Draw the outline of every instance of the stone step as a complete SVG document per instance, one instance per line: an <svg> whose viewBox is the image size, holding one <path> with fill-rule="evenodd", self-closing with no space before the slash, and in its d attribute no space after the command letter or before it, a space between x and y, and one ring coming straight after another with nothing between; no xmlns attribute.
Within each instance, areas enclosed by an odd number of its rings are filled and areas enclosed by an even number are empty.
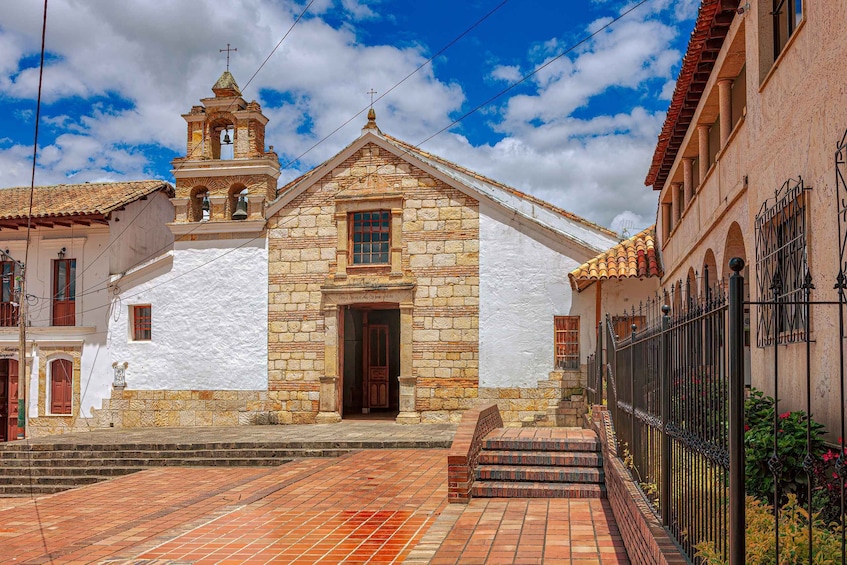
<svg viewBox="0 0 847 565"><path fill-rule="evenodd" d="M86 459L72 461L58 459L45 461L41 465L33 461L19 460L16 465L19 468L50 468L54 469L71 466L98 468L115 466L120 467L142 467L146 468L155 467L183 466L200 467L234 467L257 466L277 466L292 461L294 458L236 458L223 456L219 458L197 458L193 457L171 458L123 458L91 460Z"/></svg>
<svg viewBox="0 0 847 565"><path fill-rule="evenodd" d="M561 467L565 466L602 467L602 455L597 452L543 452L521 451L502 451L484 450L480 452L478 461L479 465L524 465Z"/></svg>
<svg viewBox="0 0 847 565"><path fill-rule="evenodd" d="M606 490L604 485L590 484L558 483L512 482L486 481L476 481L472 488L472 497L501 498L606 498Z"/></svg>
<svg viewBox="0 0 847 565"><path fill-rule="evenodd" d="M75 487L71 486L43 485L23 485L19 486L9 485L0 485L0 497L43 496L69 490Z"/></svg>
<svg viewBox="0 0 847 565"><path fill-rule="evenodd" d="M157 450L147 449L143 450L137 449L98 451L82 450L24 451L0 452L0 462L15 461L32 461L57 459L64 460L70 459L100 461L106 459L140 458L145 459L175 459L188 457L219 458L269 458L316 457L335 457L354 451L350 449L304 449L219 449L183 450L167 449Z"/></svg>
<svg viewBox="0 0 847 565"><path fill-rule="evenodd" d="M390 440L286 441L270 442L209 442L187 443L130 443L108 444L84 443L28 443L24 441L0 442L0 454L19 451L28 451L32 452L61 450L68 451L116 451L149 450L158 451L175 450L179 451L248 449L254 450L259 449L320 450L343 449L349 450L360 449L409 449L450 448L452 440L418 440L398 439Z"/></svg>
<svg viewBox="0 0 847 565"><path fill-rule="evenodd" d="M31 485L62 486L66 488L72 488L104 481L110 477L90 476L12 476L4 474L0 476L0 485L5 486L10 486L27 487Z"/></svg>
<svg viewBox="0 0 847 565"><path fill-rule="evenodd" d="M32 477L51 476L57 477L62 476L78 477L85 476L96 476L106 478L125 475L144 470L150 467L138 466L131 467L123 466L88 466L80 467L76 466L52 467L32 467L20 466L18 467L4 467L1 473L5 476Z"/></svg>
<svg viewBox="0 0 847 565"><path fill-rule="evenodd" d="M483 444L483 450L512 451L540 451L563 452L601 452L600 442L595 438L507 438L497 437L492 439L486 439Z"/></svg>
<svg viewBox="0 0 847 565"><path fill-rule="evenodd" d="M483 465L476 468L476 480L487 481L538 482L549 483L602 483L604 479L603 471L595 467L561 467L529 466L511 466L499 465L495 466Z"/></svg>

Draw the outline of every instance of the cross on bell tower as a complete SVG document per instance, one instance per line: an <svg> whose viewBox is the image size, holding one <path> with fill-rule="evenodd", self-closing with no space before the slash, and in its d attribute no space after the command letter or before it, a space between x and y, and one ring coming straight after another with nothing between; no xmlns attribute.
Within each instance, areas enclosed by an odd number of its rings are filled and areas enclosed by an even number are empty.
<svg viewBox="0 0 847 565"><path fill-rule="evenodd" d="M219 52L226 52L227 54L226 71L228 72L229 70L230 58L230 52L237 52L237 48L230 48L230 44L228 42L227 44L227 48L225 49L219 49Z"/></svg>

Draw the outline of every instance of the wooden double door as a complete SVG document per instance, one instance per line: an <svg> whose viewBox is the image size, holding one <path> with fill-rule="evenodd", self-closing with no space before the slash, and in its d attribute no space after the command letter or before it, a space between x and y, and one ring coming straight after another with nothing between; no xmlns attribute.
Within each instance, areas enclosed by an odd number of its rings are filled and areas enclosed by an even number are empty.
<svg viewBox="0 0 847 565"><path fill-rule="evenodd" d="M18 364L17 360L9 359L2 359L0 362L0 441L4 442L17 439L19 429L18 426Z"/></svg>
<svg viewBox="0 0 847 565"><path fill-rule="evenodd" d="M343 376L341 393L344 398L342 415L347 414L399 411L399 310L391 309L348 308L344 314L341 363L340 372Z"/></svg>

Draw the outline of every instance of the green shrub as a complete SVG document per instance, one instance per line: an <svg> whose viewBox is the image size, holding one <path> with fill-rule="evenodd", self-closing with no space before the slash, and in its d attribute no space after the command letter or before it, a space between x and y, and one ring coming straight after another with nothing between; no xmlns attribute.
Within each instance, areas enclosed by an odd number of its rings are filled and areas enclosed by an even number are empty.
<svg viewBox="0 0 847 565"><path fill-rule="evenodd" d="M746 538L745 551L746 563L761 565L776 565L773 507L749 495L746 499ZM809 545L808 534L809 514L798 502L797 497L793 494L789 494L785 505L781 508L779 528L780 552L779 565L807 564L808 560ZM814 551L812 564L832 564L841 561L841 535L839 526L825 524L818 513L813 513L812 518L812 543ZM697 556L707 565L724 565L726 562L716 550L713 542L704 542L695 546Z"/></svg>
<svg viewBox="0 0 847 565"><path fill-rule="evenodd" d="M774 504L774 476L768 464L773 454L775 400L759 391L753 391L745 403L745 455L746 493L764 501ZM778 415L777 450L782 466L778 476L780 495L779 504L786 504L789 495L796 495L801 506L808 503L808 476L802 465L807 451L807 417L804 411L789 411ZM814 473L818 475L823 464L823 456L826 450L823 440L824 426L812 419L810 454L815 466Z"/></svg>

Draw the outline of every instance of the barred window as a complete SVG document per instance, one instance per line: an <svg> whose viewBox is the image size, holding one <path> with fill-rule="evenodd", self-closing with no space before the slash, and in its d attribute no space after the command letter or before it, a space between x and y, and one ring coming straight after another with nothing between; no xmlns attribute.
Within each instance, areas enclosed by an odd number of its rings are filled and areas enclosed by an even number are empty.
<svg viewBox="0 0 847 565"><path fill-rule="evenodd" d="M806 209L806 188L801 180L788 180L777 193L774 204L769 207L765 201L755 219L756 245L756 275L759 301L775 301L779 304L758 304L757 345L762 348L777 343L790 343L804 340L806 326L805 311L801 303L804 299L804 280L807 272Z"/></svg>
<svg viewBox="0 0 847 565"><path fill-rule="evenodd" d="M554 340L555 346L555 368L560 369L569 369L576 370L580 368L579 347L579 316L554 316L554 321L555 333Z"/></svg>
<svg viewBox="0 0 847 565"><path fill-rule="evenodd" d="M150 341L152 338L152 310L151 305L136 305L132 307L132 335L133 341Z"/></svg>
<svg viewBox="0 0 847 565"><path fill-rule="evenodd" d="M356 212L351 214L352 218L351 235L352 265L384 265L389 263L390 221L390 214L388 210L368 212Z"/></svg>

